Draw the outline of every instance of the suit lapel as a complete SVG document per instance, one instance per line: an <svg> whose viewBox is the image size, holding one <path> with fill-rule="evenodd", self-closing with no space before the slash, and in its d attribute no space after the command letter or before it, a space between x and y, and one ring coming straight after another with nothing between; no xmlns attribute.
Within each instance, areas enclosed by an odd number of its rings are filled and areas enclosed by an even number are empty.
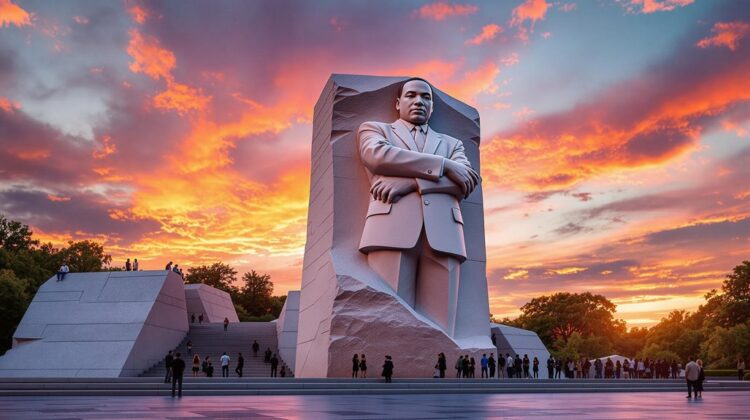
<svg viewBox="0 0 750 420"><path fill-rule="evenodd" d="M408 130L404 124L398 120L391 124L392 128L397 137L406 145L409 150L418 151L418 148L411 134Z"/></svg>
<svg viewBox="0 0 750 420"><path fill-rule="evenodd" d="M430 154L434 154L438 147L441 141L441 135L430 128L427 131L426 144L425 142L424 153Z"/></svg>

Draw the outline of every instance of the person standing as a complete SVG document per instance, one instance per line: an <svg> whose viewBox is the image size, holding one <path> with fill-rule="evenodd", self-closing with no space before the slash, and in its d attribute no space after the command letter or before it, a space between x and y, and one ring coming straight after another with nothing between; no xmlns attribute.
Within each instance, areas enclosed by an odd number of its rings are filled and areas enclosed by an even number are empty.
<svg viewBox="0 0 750 420"><path fill-rule="evenodd" d="M705 380L705 373L703 368L703 364L702 360L698 359L695 363L700 367L699 376L696 382L697 396L697 398L702 398L703 384Z"/></svg>
<svg viewBox="0 0 750 420"><path fill-rule="evenodd" d="M229 323L228 317L225 317L224 321L223 322L224 331L227 331Z"/></svg>
<svg viewBox="0 0 750 420"><path fill-rule="evenodd" d="M229 367L230 357L224 352L220 359L222 368L222 377L229 377Z"/></svg>
<svg viewBox="0 0 750 420"><path fill-rule="evenodd" d="M352 359L352 378L356 378L358 377L359 367L359 358L358 354L355 353Z"/></svg>
<svg viewBox="0 0 750 420"><path fill-rule="evenodd" d="M699 380L701 368L695 361L694 357L691 356L685 368L685 376L687 385L688 393L687 398L692 398L693 393L697 399L697 381Z"/></svg>
<svg viewBox="0 0 750 420"><path fill-rule="evenodd" d="M548 379L554 379L554 368L555 362L553 356L550 355L547 360Z"/></svg>
<svg viewBox="0 0 750 420"><path fill-rule="evenodd" d="M65 276L67 275L70 270L66 262L63 262L63 263L60 267L57 273L57 281L60 282L64 281Z"/></svg>
<svg viewBox="0 0 750 420"><path fill-rule="evenodd" d="M260 347L256 340L255 339L252 345L253 357L257 357L257 353L258 353Z"/></svg>
<svg viewBox="0 0 750 420"><path fill-rule="evenodd" d="M270 359L271 369L271 377L276 377L277 375L277 369L279 361L275 353L274 353Z"/></svg>
<svg viewBox="0 0 750 420"><path fill-rule="evenodd" d="M244 362L244 358L241 352L239 352L238 356L237 365L235 371L237 373L238 377L242 377L243 375Z"/></svg>
<svg viewBox="0 0 750 420"><path fill-rule="evenodd" d="M492 352L488 360L489 375L490 379L495 377L496 363L494 356L494 352L493 354Z"/></svg>
<svg viewBox="0 0 750 420"><path fill-rule="evenodd" d="M165 270L170 271L172 270L172 266L173 262L172 261L168 261L170 262L165 266Z"/></svg>
<svg viewBox="0 0 750 420"><path fill-rule="evenodd" d="M192 354L192 342L189 340L186 345L188 353L188 354Z"/></svg>
<svg viewBox="0 0 750 420"><path fill-rule="evenodd" d="M193 323L194 324L196 320L196 318L195 313L192 313L191 318L191 323Z"/></svg>
<svg viewBox="0 0 750 420"><path fill-rule="evenodd" d="M204 319L204 317L203 313L200 313L198 319L199 320L199 324L203 324L202 323Z"/></svg>
<svg viewBox="0 0 750 420"><path fill-rule="evenodd" d="M514 364L515 366L514 358L507 353L506 354L506 360L507 368L508 378L513 378L514 376Z"/></svg>
<svg viewBox="0 0 750 420"><path fill-rule="evenodd" d="M382 376L385 377L385 381L386 383L390 383L392 382L392 378L394 367L394 365L392 361L391 356L387 355L386 354L381 377Z"/></svg>
<svg viewBox="0 0 750 420"><path fill-rule="evenodd" d="M461 376L463 368L463 356L461 355L459 355L459 357L456 362L455 367L457 374L456 372L456 377L459 378L461 378Z"/></svg>
<svg viewBox="0 0 750 420"><path fill-rule="evenodd" d="M196 354L193 356L192 365L192 369L193 377L197 377L200 369L200 365L201 361L199 356L200 355ZM173 364L174 366L174 362L173 360Z"/></svg>
<svg viewBox="0 0 750 420"><path fill-rule="evenodd" d="M129 257L126 261L125 266L125 271L132 271L132 268L131 263Z"/></svg>
<svg viewBox="0 0 750 420"><path fill-rule="evenodd" d="M171 349L165 357L165 362L166 372L165 376L164 383L170 383L172 378L171 379L172 375L171 368L173 361L174 357L172 356L172 352Z"/></svg>
<svg viewBox="0 0 750 420"><path fill-rule="evenodd" d="M133 271L139 271L139 266L138 259L136 258L133 263Z"/></svg>
<svg viewBox="0 0 750 420"><path fill-rule="evenodd" d="M264 362L266 363L270 363L272 354L270 347L267 347L267 350L265 351L264 358Z"/></svg>
<svg viewBox="0 0 750 420"><path fill-rule="evenodd" d="M488 366L489 360L486 355L486 353L484 353L482 358L480 359L481 375L482 378L486 378L489 377L488 372Z"/></svg>
<svg viewBox="0 0 750 420"><path fill-rule="evenodd" d="M362 378L366 378L367 366L365 354L361 354L360 359L360 368L361 376Z"/></svg>
<svg viewBox="0 0 750 420"><path fill-rule="evenodd" d="M533 372L533 377L536 379L538 379L539 365L539 361L537 357L535 356L533 360L533 364L532 368Z"/></svg>
<svg viewBox="0 0 750 420"><path fill-rule="evenodd" d="M737 363L738 381L742 381L744 380L745 362L743 358L742 357L738 357Z"/></svg>
<svg viewBox="0 0 750 420"><path fill-rule="evenodd" d="M439 378L445 378L445 373L447 369L447 363L446 356L441 351L438 356L438 362Z"/></svg>
<svg viewBox="0 0 750 420"><path fill-rule="evenodd" d="M183 379L184 371L186 367L184 360L182 360L180 352L177 352L171 364L172 376L172 398L174 398L176 389L177 387L178 397L181 398Z"/></svg>
<svg viewBox="0 0 750 420"><path fill-rule="evenodd" d="M500 353L499 352L497 361L498 363L498 368L497 375L498 379L506 376L505 370L506 364L506 358Z"/></svg>

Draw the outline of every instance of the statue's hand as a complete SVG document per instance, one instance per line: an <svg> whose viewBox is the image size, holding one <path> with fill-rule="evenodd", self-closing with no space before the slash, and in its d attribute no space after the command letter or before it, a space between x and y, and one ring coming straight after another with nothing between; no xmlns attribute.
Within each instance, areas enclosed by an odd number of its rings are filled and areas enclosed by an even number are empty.
<svg viewBox="0 0 750 420"><path fill-rule="evenodd" d="M447 159L446 158L444 166L444 175L446 176L460 187L465 199L471 194L478 184L480 180L478 173L471 168L463 164Z"/></svg>
<svg viewBox="0 0 750 420"><path fill-rule="evenodd" d="M374 199L387 203L395 203L402 197L410 193L417 191L418 187L415 179L411 178L393 177L380 177L371 187L370 192Z"/></svg>

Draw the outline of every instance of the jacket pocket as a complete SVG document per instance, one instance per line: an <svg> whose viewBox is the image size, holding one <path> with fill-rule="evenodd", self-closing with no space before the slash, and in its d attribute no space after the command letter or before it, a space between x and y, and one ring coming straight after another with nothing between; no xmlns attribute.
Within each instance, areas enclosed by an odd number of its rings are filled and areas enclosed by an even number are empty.
<svg viewBox="0 0 750 420"><path fill-rule="evenodd" d="M382 201L374 200L370 202L367 214L367 218L374 215L389 214L392 207L392 203L383 203Z"/></svg>
<svg viewBox="0 0 750 420"><path fill-rule="evenodd" d="M452 208L452 212L454 221L463 225L464 223L460 209L456 208Z"/></svg>

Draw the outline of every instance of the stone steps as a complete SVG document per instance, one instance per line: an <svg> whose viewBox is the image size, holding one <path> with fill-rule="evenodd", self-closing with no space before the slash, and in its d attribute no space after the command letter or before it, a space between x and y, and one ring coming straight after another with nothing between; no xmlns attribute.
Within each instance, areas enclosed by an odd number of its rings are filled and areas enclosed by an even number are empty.
<svg viewBox="0 0 750 420"><path fill-rule="evenodd" d="M220 358L225 351L230 357L230 376L236 377L234 371L237 361L238 353L242 351L245 362L243 370L243 377L270 377L270 364L263 363L263 354L268 347L280 358L279 371L283 362L278 354L278 349L276 333L276 324L272 322L243 322L241 323L230 323L227 331L224 331L222 323L216 323L190 324L190 329L185 338L175 350L181 352L187 366L186 377L192 375L192 357L195 353L203 360L206 356L210 356L214 369L214 379L221 376L221 367ZM164 378L166 371L163 360L141 374L142 377ZM253 357L251 345L256 339L260 346L258 357ZM192 344L192 354L188 353L186 345L189 340ZM205 376L201 371L200 377Z"/></svg>
<svg viewBox="0 0 750 420"><path fill-rule="evenodd" d="M574 393L607 392L686 392L685 381L645 380L504 380L412 379L394 379L393 383L387 384L381 379L305 379L283 378L198 378L186 377L182 391L186 396L195 395L217 396L222 395L320 395L343 394L394 394L517 393ZM160 396L169 395L171 387L156 378L136 378L94 379L0 379L0 396ZM707 381L704 387L706 393L725 391L747 391L750 397L750 382L728 381Z"/></svg>

